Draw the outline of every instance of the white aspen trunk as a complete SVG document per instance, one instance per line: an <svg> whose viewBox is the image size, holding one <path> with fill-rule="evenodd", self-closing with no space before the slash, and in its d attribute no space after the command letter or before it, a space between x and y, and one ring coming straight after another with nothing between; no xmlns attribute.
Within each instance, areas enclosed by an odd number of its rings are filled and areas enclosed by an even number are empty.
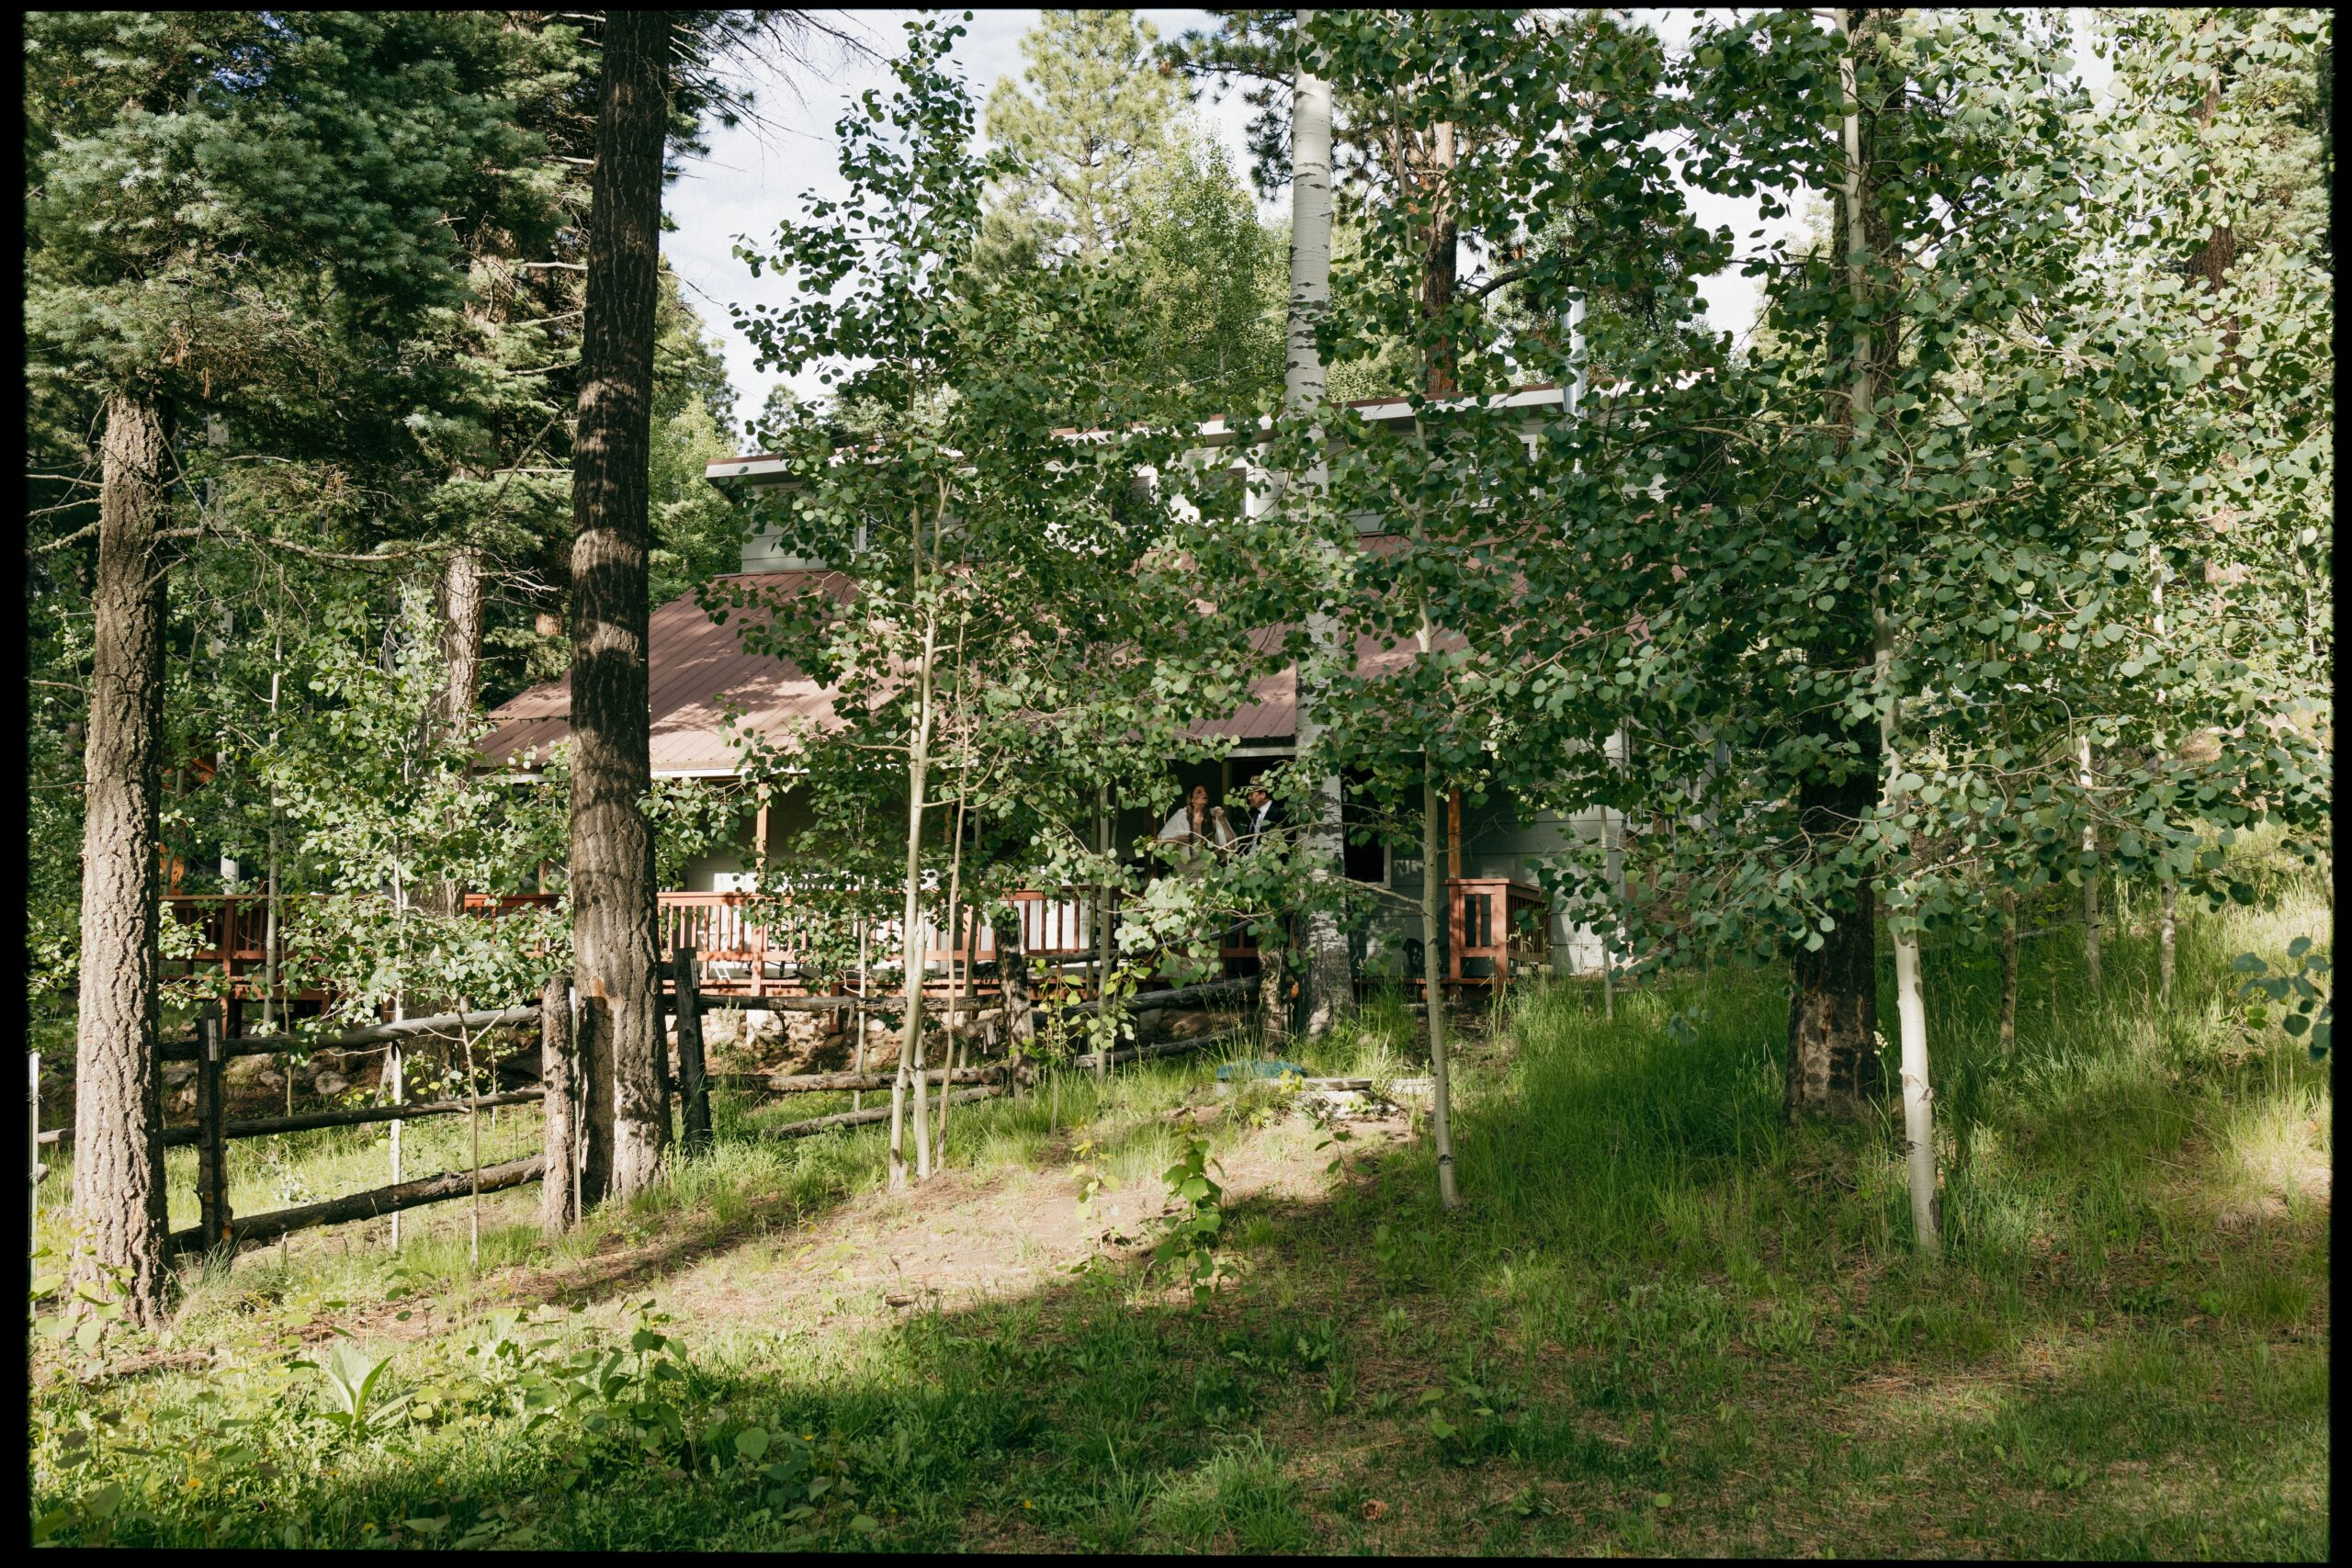
<svg viewBox="0 0 2352 1568"><path fill-rule="evenodd" d="M1905 1123L1907 1176L1916 1246L1929 1259L1939 1256L1939 1205L1934 1137L1933 1099L1917 927L1900 915L1889 924L1895 957L1900 1045L1900 1072ZM1880 725L1891 807L1894 781L1901 777L1897 705L1893 685L1893 640L1887 618L1883 609L1876 613L1875 666L1883 702Z"/></svg>
<svg viewBox="0 0 2352 1568"><path fill-rule="evenodd" d="M2096 864L2085 867L2082 887L2082 917L2084 921L2086 981L2095 994L2101 987L2101 951L2098 900L2098 872ZM2084 795L2086 814L2093 781L2091 739L2086 733L2078 744L2078 784ZM2086 820L2083 832L2083 850L2086 858L2097 856L2098 844L2096 824Z"/></svg>
<svg viewBox="0 0 2352 1568"><path fill-rule="evenodd" d="M1908 1181L1916 1242L1922 1253L1931 1258L1939 1255L1939 1217L1933 1121L1933 1091L1928 1080L1928 1038L1921 980L1920 956L1916 931L1894 936L1902 1082Z"/></svg>
<svg viewBox="0 0 2352 1568"><path fill-rule="evenodd" d="M481 1165L480 1111L481 1086L476 1079L471 1032L461 1021L459 1028L467 1081L468 1113L470 1150L469 1234L469 1268L478 1275L480 1269L481 1172ZM471 1010L470 1000L460 998L458 1008L461 1016Z"/></svg>
<svg viewBox="0 0 2352 1568"><path fill-rule="evenodd" d="M1112 897L1107 869L1094 889L1095 922L1095 987L1098 1014L1107 1024L1110 1018L1111 973L1113 946L1111 934ZM1095 823L1096 850L1107 864L1111 852L1112 829L1110 825L1107 784L1098 785ZM1107 1045L1095 1053L1094 1071L1099 1079L1107 1076L1109 1049Z"/></svg>
<svg viewBox="0 0 2352 1568"><path fill-rule="evenodd" d="M967 779L960 779L955 818L946 920L949 960L949 991L946 1011L946 1077L943 1079L934 1153L931 1163L936 1168L944 1168L954 1070L958 1058L956 1031L960 1018L964 987L968 976L968 964L959 972L959 916L961 854L967 801Z"/></svg>
<svg viewBox="0 0 2352 1568"><path fill-rule="evenodd" d="M402 1051L396 1040L388 1045L385 1074L389 1081L390 1103L397 1107L404 1102ZM390 1185L398 1186L403 1179L402 1161L402 1121L396 1119L390 1122L389 1151ZM390 1245L396 1253L401 1244L401 1213L395 1210L390 1218ZM396 999L393 1010L393 1022L404 1019L404 1005Z"/></svg>
<svg viewBox="0 0 2352 1568"><path fill-rule="evenodd" d="M865 1029L865 1015L863 1004L868 986L868 943L870 933L870 921L859 918L857 924L859 948L856 998L851 1010L854 1033L854 1070L862 1074L865 1070L866 1050ZM853 1110L862 1109L862 1091L853 1090Z"/></svg>
<svg viewBox="0 0 2352 1568"><path fill-rule="evenodd" d="M2175 977L2177 945L2176 885L2168 878L2160 885L2159 897L2160 908L2158 942L2159 975L2159 1001L2168 1003Z"/></svg>
<svg viewBox="0 0 2352 1568"><path fill-rule="evenodd" d="M2177 886L2168 873L2160 878L2158 931L2158 988L2160 1004L2168 1004L2175 976L2177 928L2176 905ZM2158 546L2151 542L2150 554L2154 636L2161 648L2166 635L2165 592L2166 572ZM2153 739L2153 749L2160 760L2165 750L2165 734L2160 723ZM2160 713L2165 702L2165 694L2160 688L2155 696Z"/></svg>
<svg viewBox="0 0 2352 1568"><path fill-rule="evenodd" d="M1448 918L1441 858L1443 852L1439 826L1440 797L1433 773L1425 761L1422 840L1423 863L1421 913L1427 1031L1432 1066L1432 1136L1437 1160L1439 1193L1442 1206L1450 1211L1458 1206L1450 1129L1450 1086L1445 1035L1443 974L1439 953L1440 923Z"/></svg>
<svg viewBox="0 0 2352 1568"><path fill-rule="evenodd" d="M1905 913L1889 922L1895 950L1901 1075L1908 1180L1916 1245L1930 1259L1939 1254L1939 1222L1928 1041L1917 924ZM1841 39L1839 64L1841 96L1846 107L1841 132L1846 166L1843 185L1849 292L1857 311L1853 345L1853 376L1849 406L1849 452L1861 443L1863 424L1874 415L1874 369L1868 320L1867 235L1856 63L1845 12L1835 13ZM1894 782L1901 777L1899 700L1894 683L1893 628L1883 599L1887 585L1882 581L1873 612L1874 672L1881 695L1881 740L1886 784L1883 798L1891 816Z"/></svg>
<svg viewBox="0 0 2352 1568"><path fill-rule="evenodd" d="M920 862L932 720L931 688L936 637L936 617L926 617L921 664L916 723L910 743L908 770L909 799L902 908L903 992L905 1006L897 1073L893 1083L888 1184L890 1191L903 1191L909 1183L904 1155L908 1093L912 1077L921 1070L921 1047L922 969L921 930L922 910ZM924 1093L920 1079L913 1081L917 1180L929 1177L928 1118Z"/></svg>
<svg viewBox="0 0 2352 1568"><path fill-rule="evenodd" d="M2001 955L2002 986L1998 1041L2001 1051L2006 1055L2015 1048L2015 1028L2018 993L2018 950L2019 935L2017 895L2012 891L2006 896L2004 903Z"/></svg>
<svg viewBox="0 0 2352 1568"><path fill-rule="evenodd" d="M1294 413L1317 407L1327 392L1327 377L1315 339L1316 327L1329 307L1332 220L1332 85L1302 66L1295 74L1293 106L1293 219L1283 406ZM1306 1033L1317 1038L1353 1011L1351 967L1346 939L1334 912L1316 907L1301 920ZM1343 837L1340 782L1335 774L1317 778L1302 828L1310 877L1325 886L1340 874ZM1322 730L1314 682L1302 678L1296 688L1296 744L1301 756L1309 755ZM1306 616L1309 637L1321 661L1336 658L1340 633L1336 618L1318 610ZM1319 460L1299 481L1309 494L1319 491L1327 476ZM1311 13L1300 11L1297 23L1302 31Z"/></svg>

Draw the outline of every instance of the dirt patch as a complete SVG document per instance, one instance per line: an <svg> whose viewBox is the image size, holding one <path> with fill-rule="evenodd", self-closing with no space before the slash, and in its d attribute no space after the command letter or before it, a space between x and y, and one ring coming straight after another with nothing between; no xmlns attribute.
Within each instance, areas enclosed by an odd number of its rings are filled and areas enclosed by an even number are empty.
<svg viewBox="0 0 2352 1568"><path fill-rule="evenodd" d="M1033 1290L1057 1274L1067 1275L1093 1258L1131 1260L1148 1249L1169 1201L1157 1181L1136 1180L1098 1194L1080 1213L1080 1177L1071 1169L982 1174L953 1168L907 1194L863 1193L842 1204L757 1263L740 1249L707 1257L676 1275L661 1292L663 1306L684 1321L712 1325L736 1319L808 1331L922 1306L959 1307L988 1297ZM1261 1199L1300 1199L1318 1194L1327 1183L1328 1155L1277 1126L1250 1133L1219 1156L1228 1207ZM1398 1114L1351 1122L1357 1150L1386 1146L1409 1136L1406 1117Z"/></svg>

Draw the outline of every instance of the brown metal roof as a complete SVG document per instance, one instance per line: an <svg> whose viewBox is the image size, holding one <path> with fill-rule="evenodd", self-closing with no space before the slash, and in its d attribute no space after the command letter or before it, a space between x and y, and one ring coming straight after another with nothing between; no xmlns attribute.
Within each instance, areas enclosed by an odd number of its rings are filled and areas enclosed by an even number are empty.
<svg viewBox="0 0 2352 1568"><path fill-rule="evenodd" d="M831 693L786 660L744 651L740 634L743 622L764 612L734 610L726 625L715 624L691 593L661 607L650 617L651 771L657 776L733 774L739 763L721 728L721 699L741 710L738 725L772 739L797 720L834 728ZM492 728L478 747L486 759L535 765L569 733L569 678L528 689L490 712ZM1295 734L1296 682L1295 668L1286 668L1253 682L1250 700L1225 720L1199 720L1186 729L1193 738L1229 737L1241 745L1289 745ZM845 601L853 590L850 579L840 571L802 570L729 575L713 586L770 592L816 589ZM1401 668L1416 655L1409 642L1386 649L1368 635L1356 642L1357 672L1374 675ZM1279 649L1288 628L1277 626L1251 633L1252 645L1263 653ZM1461 647L1461 637L1442 633L1441 647Z"/></svg>
<svg viewBox="0 0 2352 1568"><path fill-rule="evenodd" d="M725 625L715 623L691 592L660 608L650 617L649 648L652 772L657 775L731 773L738 764L734 751L721 732L721 697L742 710L739 724L764 735L775 735L796 719L832 725L831 694L786 660L745 652L740 636L741 625L763 612L734 610ZM479 746L485 756L499 762L514 756L533 765L556 743L568 738L569 677L523 692L488 715L494 727ZM718 585L786 592L811 586L845 600L852 587L842 572L807 570L735 575L720 579Z"/></svg>

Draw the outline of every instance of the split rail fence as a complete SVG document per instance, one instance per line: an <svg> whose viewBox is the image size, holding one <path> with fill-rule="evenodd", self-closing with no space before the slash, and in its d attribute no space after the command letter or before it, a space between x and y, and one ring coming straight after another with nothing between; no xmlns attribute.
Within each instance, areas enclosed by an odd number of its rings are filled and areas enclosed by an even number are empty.
<svg viewBox="0 0 2352 1568"><path fill-rule="evenodd" d="M232 1140L338 1127L402 1122L539 1101L548 1110L551 1137L578 1154L585 1093L570 1050L577 1002L559 981L538 1003L393 1021L311 1040L284 1034L232 1038L227 1032L228 1009L203 1013L195 1041L164 1042L157 1052L164 1062L195 1062L195 1124L163 1129L163 1147L196 1146L198 1223L168 1237L175 1255L257 1247L297 1231L396 1214L408 1209L503 1190L544 1179L547 1153L421 1178L243 1218L230 1208L226 1146ZM234 1057L350 1049L428 1038L465 1037L529 1023L541 1026L541 1084L502 1093L234 1120L229 1114L226 1066ZM709 1010L902 1012L903 998L874 996L763 996L701 993L695 948L677 947L664 1006L677 1017L675 1070L662 1052L663 1118L673 1097L680 1102L680 1143L686 1153L707 1146L711 1137L710 1090L715 1088L782 1095L887 1089L896 1081L895 1071L804 1074L714 1073L707 1068L700 1021ZM925 1081L942 1086L942 1105L989 1098L1035 1077L1039 1065L1022 1060L1001 1004L960 1014L961 1032L1014 1048L996 1064L928 1069ZM1066 1067L1098 1070L1129 1062L1202 1048L1231 1035L1211 1035L1072 1057ZM1255 990L1254 976L1137 995L1139 1005L1159 1007L1202 1002ZM884 1120L890 1111L885 1106L846 1111L765 1130L766 1136L792 1137ZM39 1129L38 1057L34 1059L31 1122L35 1148L65 1141L67 1131ZM1059 1009L1067 1016L1099 1010L1099 999ZM580 1190L576 1165L564 1186L569 1202ZM45 1171L34 1165L35 1187Z"/></svg>

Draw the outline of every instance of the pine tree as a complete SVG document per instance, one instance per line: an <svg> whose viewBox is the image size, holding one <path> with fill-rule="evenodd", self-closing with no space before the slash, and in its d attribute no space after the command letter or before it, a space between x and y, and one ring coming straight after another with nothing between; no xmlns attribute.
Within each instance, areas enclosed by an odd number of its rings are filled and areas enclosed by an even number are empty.
<svg viewBox="0 0 2352 1568"><path fill-rule="evenodd" d="M27 329L36 378L103 387L103 485L91 599L99 613L90 680L79 1039L76 1211L89 1247L75 1272L119 1271L138 1321L161 1311L163 1224L154 978L157 928L155 837L162 784L162 618L173 560L199 525L176 486L175 434L219 414L263 443L307 422L314 434L335 389L318 374L332 366L347 380L375 345L398 337L426 308L453 300L462 276L443 216L516 149L471 66L489 20L455 14L40 14L28 24Z"/></svg>

